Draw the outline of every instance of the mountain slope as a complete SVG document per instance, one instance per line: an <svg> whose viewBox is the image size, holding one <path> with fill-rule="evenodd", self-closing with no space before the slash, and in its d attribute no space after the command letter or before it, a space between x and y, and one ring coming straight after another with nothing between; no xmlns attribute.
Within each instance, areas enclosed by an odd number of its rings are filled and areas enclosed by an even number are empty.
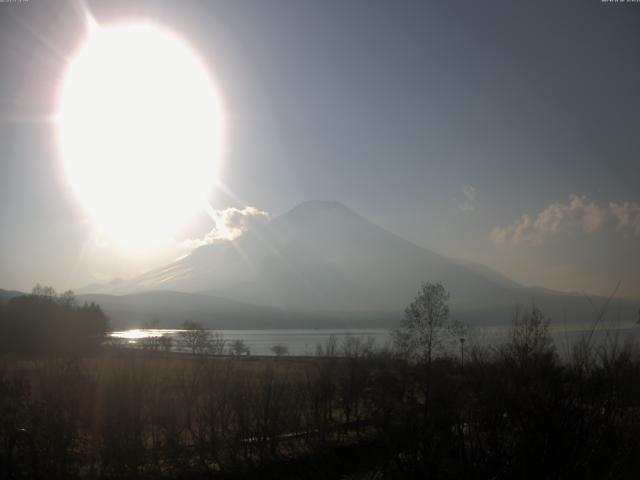
<svg viewBox="0 0 640 480"><path fill-rule="evenodd" d="M464 307L488 307L517 301L516 291L467 267L407 241L373 224L338 202L313 201L304 203L259 229L251 231L234 241L200 247L190 255L165 267L147 273L128 286L131 290L164 289L215 295L249 303L309 311L400 311L412 298L422 281L442 281L451 292L453 305Z"/></svg>
<svg viewBox="0 0 640 480"><path fill-rule="evenodd" d="M260 320L242 322L242 316L256 319L246 306L262 306L277 325L289 325L287 314L299 318L298 325L320 322L324 318L398 319L423 281L442 282L451 294L450 303L456 318L473 323L504 323L510 321L515 306L536 303L552 318L569 322L591 321L595 315L591 305L581 296L526 287L483 265L448 258L414 244L370 222L338 202L313 201L305 203L234 240L202 246L183 259L147 273L129 282L122 282L110 287L110 293L124 293L171 290L171 295L182 292L217 298L217 303L231 300L242 303L242 307L229 305L227 312L237 309L243 313L233 317L243 324L260 325ZM633 319L638 306L632 302L618 301L610 310L623 320ZM212 311L219 307L209 304Z"/></svg>

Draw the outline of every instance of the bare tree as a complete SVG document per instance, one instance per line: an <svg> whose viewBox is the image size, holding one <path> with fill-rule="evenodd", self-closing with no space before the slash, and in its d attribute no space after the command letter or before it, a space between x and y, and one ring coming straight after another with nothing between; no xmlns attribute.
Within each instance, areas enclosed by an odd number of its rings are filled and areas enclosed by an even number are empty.
<svg viewBox="0 0 640 480"><path fill-rule="evenodd" d="M270 347L270 351L277 357L280 357L285 356L289 354L289 350L287 346L283 344L275 344Z"/></svg>
<svg viewBox="0 0 640 480"><path fill-rule="evenodd" d="M510 333L510 342L503 348L503 352L511 359L519 365L524 366L528 365L531 360L554 355L555 351L552 340L549 334L549 320L545 318L541 310L537 306L533 305L530 313L522 315L517 307L514 313L514 326Z"/></svg>
<svg viewBox="0 0 640 480"><path fill-rule="evenodd" d="M595 360L594 355L593 337L596 331L603 320L611 302L616 295L622 281L618 281L612 292L599 309L595 304L592 299L585 294L584 296L594 310L596 316L592 327L585 336L578 341L574 346L572 352L573 361L580 374L584 373L592 368ZM639 322L640 320L640 309L639 311Z"/></svg>
<svg viewBox="0 0 640 480"><path fill-rule="evenodd" d="M349 334L344 337L340 350L343 357L350 358L359 358L370 357L375 352L375 338L371 336L365 337L360 337Z"/></svg>
<svg viewBox="0 0 640 480"><path fill-rule="evenodd" d="M42 286L38 283L32 290L31 296L34 296L52 300L56 299L57 295L55 290L49 286Z"/></svg>
<svg viewBox="0 0 640 480"><path fill-rule="evenodd" d="M193 354L203 354L208 353L211 342L211 334L203 326L203 325L197 322L185 321L183 324L183 329L180 333L181 342L184 348L188 350Z"/></svg>
<svg viewBox="0 0 640 480"><path fill-rule="evenodd" d="M332 334L328 338L324 343L325 344L319 343L316 346L316 356L325 357L335 357L338 352L338 337Z"/></svg>
<svg viewBox="0 0 640 480"><path fill-rule="evenodd" d="M160 337L156 336L150 336L141 339L140 344L143 350L158 351L160 348Z"/></svg>
<svg viewBox="0 0 640 480"><path fill-rule="evenodd" d="M159 348L163 351L168 353L172 350L173 346L173 340L171 337L165 336L160 336L162 337L158 337Z"/></svg>
<svg viewBox="0 0 640 480"><path fill-rule="evenodd" d="M364 338L358 336L348 335L342 340L341 353L344 359L338 372L336 372L339 398L345 420L345 430L350 428L352 422L356 422L356 429L360 420L361 406L364 402L364 398L371 371L371 358L374 353L375 339L371 337Z"/></svg>
<svg viewBox="0 0 640 480"><path fill-rule="evenodd" d="M242 339L235 339L229 347L230 354L236 356L246 355L250 355L250 348L246 345Z"/></svg>
<svg viewBox="0 0 640 480"><path fill-rule="evenodd" d="M400 327L392 332L394 344L397 350L408 359L430 365L434 357L443 350L447 340L457 339L462 328L460 324L450 321L448 301L450 296L442 284L426 282L422 286L414 300L405 310L405 314Z"/></svg>
<svg viewBox="0 0 640 480"><path fill-rule="evenodd" d="M394 343L397 351L408 361L416 362L424 366L424 406L425 418L428 411L429 400L431 387L431 373L433 360L436 355L443 352L447 340L455 341L460 327L458 323L450 321L448 303L450 295L441 283L424 282L412 303L405 310L405 314L400 327L392 333Z"/></svg>
<svg viewBox="0 0 640 480"><path fill-rule="evenodd" d="M68 308L72 308L77 306L75 296L73 291L69 290L68 290L60 294L58 298L58 302L62 305Z"/></svg>
<svg viewBox="0 0 640 480"><path fill-rule="evenodd" d="M209 353L213 355L224 355L225 351L225 347L227 342L223 335L219 332L214 332L210 335L209 348Z"/></svg>

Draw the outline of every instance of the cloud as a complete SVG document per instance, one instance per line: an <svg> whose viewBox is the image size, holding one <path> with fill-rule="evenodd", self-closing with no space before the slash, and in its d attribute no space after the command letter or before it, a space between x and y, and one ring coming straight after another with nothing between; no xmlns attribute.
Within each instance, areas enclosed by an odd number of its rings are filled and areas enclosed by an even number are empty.
<svg viewBox="0 0 640 480"><path fill-rule="evenodd" d="M465 199L462 203L458 205L458 209L463 212L470 213L474 211L477 205L477 191L473 186L469 185L463 185L463 192Z"/></svg>
<svg viewBox="0 0 640 480"><path fill-rule="evenodd" d="M640 204L633 202L623 202L619 203L611 202L609 205L610 212L617 221L617 228L623 230L630 231L632 235L640 236Z"/></svg>
<svg viewBox="0 0 640 480"><path fill-rule="evenodd" d="M232 207L222 210L216 210L210 212L215 224L212 230L200 239L189 239L181 242L183 246L193 249L201 246L223 241L229 241L234 240L253 228L257 225L266 223L270 217L268 213L251 206L246 206L241 209Z"/></svg>
<svg viewBox="0 0 640 480"><path fill-rule="evenodd" d="M495 227L492 231L492 240L498 244L508 243L515 245L540 245L547 239L569 229L578 229L588 235L592 235L603 227L609 218L613 215L612 204L608 207L601 207L592 202L588 202L586 197L571 194L567 203L553 203L537 214L535 219L524 213L521 218L510 225L505 227Z"/></svg>

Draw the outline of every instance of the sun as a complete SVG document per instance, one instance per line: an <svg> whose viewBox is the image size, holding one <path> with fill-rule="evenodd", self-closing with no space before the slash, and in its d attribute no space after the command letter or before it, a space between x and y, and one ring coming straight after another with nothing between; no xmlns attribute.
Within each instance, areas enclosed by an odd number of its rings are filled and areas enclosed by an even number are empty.
<svg viewBox="0 0 640 480"><path fill-rule="evenodd" d="M217 159L220 148L220 110L215 89L206 70L194 52L174 34L151 24L132 24L104 28L93 25L86 41L70 63L64 79L57 118L63 164L69 183L101 232L126 244L144 246L171 235L183 227L193 214L206 203L216 176Z"/></svg>

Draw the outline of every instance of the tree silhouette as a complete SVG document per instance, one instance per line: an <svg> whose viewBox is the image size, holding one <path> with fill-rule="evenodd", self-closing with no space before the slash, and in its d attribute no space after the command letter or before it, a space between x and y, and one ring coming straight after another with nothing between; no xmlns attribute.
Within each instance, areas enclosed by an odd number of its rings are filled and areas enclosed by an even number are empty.
<svg viewBox="0 0 640 480"><path fill-rule="evenodd" d="M400 327L391 334L396 348L406 360L423 365L424 369L424 402L425 416L428 410L430 391L432 364L435 356L443 351L446 340L452 340L458 337L462 328L458 323L450 321L448 303L450 295L441 283L424 282L417 295L405 310L405 314Z"/></svg>
<svg viewBox="0 0 640 480"><path fill-rule="evenodd" d="M236 339L230 344L229 349L230 353L235 356L240 356L245 354L250 356L250 349L245 343L242 339Z"/></svg>
<svg viewBox="0 0 640 480"><path fill-rule="evenodd" d="M203 325L197 322L190 321L186 321L182 324L184 330L180 332L180 336L183 347L195 355L208 353L211 342L211 334L205 329Z"/></svg>
<svg viewBox="0 0 640 480"><path fill-rule="evenodd" d="M270 351L277 357L280 357L285 356L289 354L289 350L287 346L283 344L275 344L270 347Z"/></svg>
<svg viewBox="0 0 640 480"><path fill-rule="evenodd" d="M78 305L73 292L68 291L58 296L52 287L38 285L33 289L31 294L12 298L0 311L0 350L5 351L22 351L29 352L83 350L95 349L101 345L109 328L109 321L99 306L93 303Z"/></svg>

